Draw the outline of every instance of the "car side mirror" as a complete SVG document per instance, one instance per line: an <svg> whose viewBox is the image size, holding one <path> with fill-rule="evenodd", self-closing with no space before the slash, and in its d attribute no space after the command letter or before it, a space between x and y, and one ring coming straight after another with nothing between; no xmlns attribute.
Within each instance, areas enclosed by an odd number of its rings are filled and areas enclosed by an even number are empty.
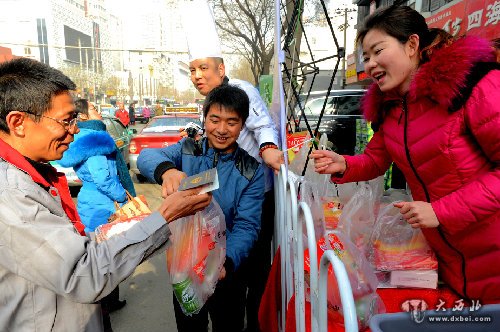
<svg viewBox="0 0 500 332"><path fill-rule="evenodd" d="M129 129L129 134L137 134L137 129L133 128L131 129Z"/></svg>

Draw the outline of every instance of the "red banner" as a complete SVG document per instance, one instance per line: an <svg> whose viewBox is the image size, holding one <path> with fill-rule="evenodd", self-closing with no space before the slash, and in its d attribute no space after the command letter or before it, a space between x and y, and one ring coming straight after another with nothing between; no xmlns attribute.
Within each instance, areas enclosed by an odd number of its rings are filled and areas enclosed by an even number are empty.
<svg viewBox="0 0 500 332"><path fill-rule="evenodd" d="M450 7L441 10L437 13L427 18L426 21L429 27L441 28L456 36L465 35L463 34L480 36L489 40L500 37L500 24L498 24L500 20L500 0L462 0L462 1Z"/></svg>

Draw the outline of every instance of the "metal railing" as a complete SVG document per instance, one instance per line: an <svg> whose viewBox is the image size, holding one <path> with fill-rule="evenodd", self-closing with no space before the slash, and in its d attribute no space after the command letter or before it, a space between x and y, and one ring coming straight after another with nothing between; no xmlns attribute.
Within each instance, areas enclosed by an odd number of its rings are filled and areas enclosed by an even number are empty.
<svg viewBox="0 0 500 332"><path fill-rule="evenodd" d="M305 311L305 291L303 232L304 227L309 251L310 272L311 332L327 331L327 282L328 266L332 264L335 277L337 281L343 310L345 330L350 332L358 331L358 327L352 290L344 264L331 250L326 251L321 258L320 267L318 275L316 238L314 228L313 220L309 206L304 202L298 203L297 198L296 186L293 180L287 176L287 169L283 164L280 171L275 180L276 213L275 224L275 248L280 248L281 252L280 258L281 276L281 294L280 331L286 331L286 314L287 306L292 296L295 296L295 330L299 332L306 332Z"/></svg>

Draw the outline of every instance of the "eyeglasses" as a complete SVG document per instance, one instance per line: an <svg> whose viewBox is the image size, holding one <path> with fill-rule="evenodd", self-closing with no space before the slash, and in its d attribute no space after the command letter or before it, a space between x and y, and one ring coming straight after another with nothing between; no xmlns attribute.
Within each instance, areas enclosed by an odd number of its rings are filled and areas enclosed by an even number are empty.
<svg viewBox="0 0 500 332"><path fill-rule="evenodd" d="M71 120L62 120L47 116L44 115L40 115L41 117L50 119L57 122L64 127L65 131L70 132L74 132L77 127L77 118L78 114L76 112ZM32 112L24 111L22 112L36 116L38 115Z"/></svg>

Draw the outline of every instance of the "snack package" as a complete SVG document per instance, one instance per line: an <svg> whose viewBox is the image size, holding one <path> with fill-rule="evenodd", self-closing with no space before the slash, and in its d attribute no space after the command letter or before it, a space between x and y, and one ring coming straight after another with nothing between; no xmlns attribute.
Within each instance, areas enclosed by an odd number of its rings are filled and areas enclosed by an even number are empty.
<svg viewBox="0 0 500 332"><path fill-rule="evenodd" d="M323 197L321 198L324 216L324 220L325 226L326 231L329 231L337 229L340 217L344 206L340 201L339 197L331 196L329 197Z"/></svg>
<svg viewBox="0 0 500 332"><path fill-rule="evenodd" d="M151 214L151 211L144 196L140 195L136 197L131 196L126 190L127 198L127 202L120 207L116 201L115 204L116 212L108 218L108 223L96 227L95 231L96 241L99 243L107 240L113 236L124 232L132 227L132 226L141 221L147 216Z"/></svg>
<svg viewBox="0 0 500 332"><path fill-rule="evenodd" d="M144 214L134 217L126 218L128 217L123 217L116 219L112 222L100 225L95 229L95 233L96 241L100 243L107 240L113 236L124 232L131 228L134 225L142 220L150 214Z"/></svg>

